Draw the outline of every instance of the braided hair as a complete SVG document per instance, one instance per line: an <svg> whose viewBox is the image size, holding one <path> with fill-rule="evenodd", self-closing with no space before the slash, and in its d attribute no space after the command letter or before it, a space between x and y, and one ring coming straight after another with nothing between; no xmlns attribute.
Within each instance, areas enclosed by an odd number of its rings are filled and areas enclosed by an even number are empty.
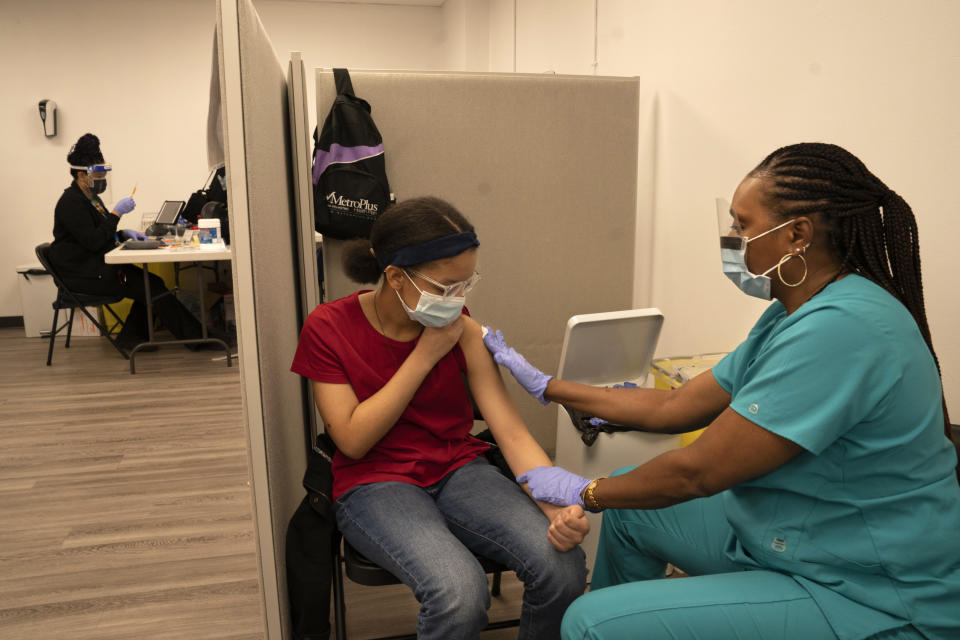
<svg viewBox="0 0 960 640"><path fill-rule="evenodd" d="M780 148L766 157L748 176L763 180L765 204L781 219L816 214L821 227L825 230L830 249L840 261L841 271L856 273L878 284L900 301L912 315L940 373L940 365L934 349L925 311L916 219L911 208L904 199L888 187L855 156L839 146L822 143L801 143ZM947 438L952 441L950 423L944 399L943 411ZM956 471L960 479L960 463Z"/></svg>

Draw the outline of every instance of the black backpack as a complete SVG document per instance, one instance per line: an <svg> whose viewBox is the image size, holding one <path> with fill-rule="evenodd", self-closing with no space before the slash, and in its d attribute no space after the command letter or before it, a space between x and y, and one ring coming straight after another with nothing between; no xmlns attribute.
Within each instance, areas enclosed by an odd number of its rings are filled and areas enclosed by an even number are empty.
<svg viewBox="0 0 960 640"><path fill-rule="evenodd" d="M315 225L317 231L330 237L343 239L368 237L374 221L393 201L386 175L382 138L370 115L371 107L366 101L355 96L347 69L333 69L337 95L321 129L314 132L315 147L313 172Z"/></svg>
<svg viewBox="0 0 960 640"><path fill-rule="evenodd" d="M211 175L206 186L190 195L181 216L191 224L196 224L199 218L218 218L221 222L221 233L225 242L229 245L230 239L229 220L227 212L227 196L225 188L225 166L220 166Z"/></svg>

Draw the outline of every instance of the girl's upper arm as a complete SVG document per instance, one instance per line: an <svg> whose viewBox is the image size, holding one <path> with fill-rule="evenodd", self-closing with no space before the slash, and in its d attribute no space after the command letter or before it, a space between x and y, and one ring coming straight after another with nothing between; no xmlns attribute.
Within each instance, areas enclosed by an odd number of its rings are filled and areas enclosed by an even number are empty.
<svg viewBox="0 0 960 640"><path fill-rule="evenodd" d="M460 341L460 345L467 363L467 375L472 395L486 422L496 424L502 422L504 418L521 420L510 399L496 364L483 344L481 327L475 320L466 316L464 330Z"/></svg>
<svg viewBox="0 0 960 640"><path fill-rule="evenodd" d="M339 430L349 422L352 414L359 403L352 386L348 383L328 383L311 380L315 402L328 433L336 444Z"/></svg>

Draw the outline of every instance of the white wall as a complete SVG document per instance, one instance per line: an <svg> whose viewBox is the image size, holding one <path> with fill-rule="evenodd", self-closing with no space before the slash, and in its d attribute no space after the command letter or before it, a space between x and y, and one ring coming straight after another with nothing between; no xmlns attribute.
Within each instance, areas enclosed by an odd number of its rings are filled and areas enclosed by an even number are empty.
<svg viewBox="0 0 960 640"><path fill-rule="evenodd" d="M312 131L316 114L313 69L341 67L355 69L451 70L449 59L456 51L456 43L462 42L462 31L448 36L447 29L453 27L445 18L443 8L424 6L399 6L356 3L333 3L298 0L255 0L256 8L281 61L286 62L291 51L302 51L307 78L308 112Z"/></svg>
<svg viewBox="0 0 960 640"><path fill-rule="evenodd" d="M186 199L207 177L205 134L215 18L215 0L104 0L87 8L65 0L32 2L0 0L0 55L5 62L4 88L0 108L4 142L0 147L0 185L4 194L0 240L0 317L22 315L15 266L35 261L33 247L52 238L53 208L70 179L65 159L70 146L87 130L99 135L106 160L114 165L111 205L136 185L137 211L121 221L122 227L139 225L139 212L155 211L164 199ZM448 69L448 52L464 43L463 26L446 41L443 8L260 0L256 6L281 62L287 61L290 51L302 50L307 67L397 68L431 70ZM44 138L36 104L45 97L59 104L59 130L56 138ZM312 116L314 92L308 91Z"/></svg>
<svg viewBox="0 0 960 640"><path fill-rule="evenodd" d="M38 243L52 240L53 210L60 195L70 182L66 160L69 147L88 130L100 136L104 158L115 166L111 176L113 201L129 194L136 183L138 209L120 222L122 227L139 225L139 212L157 209L164 199L184 199L202 184L207 174L204 141L209 80L214 31L214 0L169 0L163 3L104 0L88 7L63 0L28 2L0 0L0 56L5 61L3 98L0 107L4 144L0 146L0 182L4 195L0 241L0 316L21 316L15 266L35 261L33 250ZM42 97L59 103L58 136L45 139L36 105Z"/></svg>
<svg viewBox="0 0 960 640"><path fill-rule="evenodd" d="M490 2L486 0L445 0L442 11L447 69L459 71L489 71L489 38Z"/></svg>
<svg viewBox="0 0 960 640"><path fill-rule="evenodd" d="M642 84L640 217L654 216L651 252L653 268L640 262L635 293L637 303L658 305L667 314L660 355L730 349L741 339L764 305L744 297L720 275L713 221L713 197L731 195L739 179L767 153L781 145L804 140L831 141L849 148L914 207L920 228L928 316L943 367L948 403L960 413L960 343L955 328L960 312L949 245L959 230L958 203L951 193L960 149L960 40L955 35L960 6L955 0L863 0L794 2L790 0L647 0L598 0L598 74L639 76ZM6 143L0 150L0 181L6 197L0 241L0 317L21 314L14 266L32 260L32 246L50 238L53 205L68 182L64 158L71 143L89 129L99 134L108 160L114 163L115 199L136 182L140 210L153 209L165 198L185 198L206 175L204 135L214 0L104 0L89 12L63 0L34 3L0 0L0 53L7 62L4 95L0 108ZM259 0L256 5L281 60L292 50L302 50L307 67L330 67L514 71L523 72L594 73L594 2L590 0L448 0L442 8L271 0ZM42 98L55 99L61 107L61 134L52 140L44 139L35 103Z"/></svg>
<svg viewBox="0 0 960 640"><path fill-rule="evenodd" d="M960 416L960 340L956 329L960 306L951 246L960 231L960 205L954 193L960 149L960 38L956 37L960 6L955 0L924 0L912 4L894 0L817 0L801 3L790 0L675 1L599 0L599 74L639 76L642 83L641 130L649 133L651 200L655 210L653 272L636 274L652 284L651 300L667 315L658 354L675 355L730 349L740 341L765 305L738 292L721 274L717 247L713 198L730 197L740 179L769 152L782 145L803 141L829 141L847 147L914 207L919 226L928 317L943 369L948 405ZM517 72L589 73L593 57L593 1L517 0ZM489 58L502 64L513 54L502 49L510 39L507 22L500 19L490 41L501 45Z"/></svg>

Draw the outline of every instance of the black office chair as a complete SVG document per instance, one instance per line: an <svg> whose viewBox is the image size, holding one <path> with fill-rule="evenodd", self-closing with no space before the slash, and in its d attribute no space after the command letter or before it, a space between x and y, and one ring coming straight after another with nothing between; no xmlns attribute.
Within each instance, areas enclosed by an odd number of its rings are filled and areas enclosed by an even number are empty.
<svg viewBox="0 0 960 640"><path fill-rule="evenodd" d="M43 267L52 276L58 292L56 300L52 303L54 314L49 343L46 365L51 366L55 337L65 328L67 329L65 347L69 349L74 316L77 308L97 327L100 332L120 353L126 359L130 359L127 353L112 336L112 331L118 326L123 327L123 322L109 305L122 301L123 296L108 296L81 294L72 292L66 285L53 267L49 258L50 243L44 243L37 246L35 250L38 259ZM114 323L109 327L89 313L87 306L104 306L114 318ZM65 323L58 327L59 310L70 309L69 318Z"/></svg>

